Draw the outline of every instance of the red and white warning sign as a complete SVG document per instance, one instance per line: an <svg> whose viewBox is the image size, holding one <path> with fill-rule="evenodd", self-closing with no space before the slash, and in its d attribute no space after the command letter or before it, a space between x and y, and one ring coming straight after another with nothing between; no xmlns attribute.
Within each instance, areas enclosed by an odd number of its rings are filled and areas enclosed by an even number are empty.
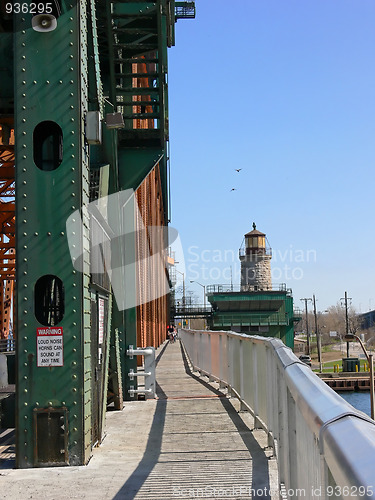
<svg viewBox="0 0 375 500"><path fill-rule="evenodd" d="M46 327L42 328L37 328L37 367L63 366L63 329L60 327Z"/></svg>

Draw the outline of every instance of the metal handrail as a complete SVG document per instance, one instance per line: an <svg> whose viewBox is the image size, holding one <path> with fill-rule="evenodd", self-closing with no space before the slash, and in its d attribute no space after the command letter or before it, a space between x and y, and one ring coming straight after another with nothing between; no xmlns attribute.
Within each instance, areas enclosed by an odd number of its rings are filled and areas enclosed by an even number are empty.
<svg viewBox="0 0 375 500"><path fill-rule="evenodd" d="M272 291L273 292L281 291L282 292L287 292L287 294L291 294L291 289L286 287L286 284L283 283L279 284L275 284L269 287L260 289L253 285L249 285L245 286L237 284L215 284L206 286L206 294L218 293L239 292L249 292L247 291L255 292L259 292L259 293Z"/></svg>
<svg viewBox="0 0 375 500"><path fill-rule="evenodd" d="M231 394L240 399L242 408L250 411L254 417L254 428L263 428L267 433L270 443L274 448L278 464L280 486L291 492L290 498L297 499L336 498L349 499L375 499L375 478L374 474L375 452L375 422L363 413L355 409L316 376L307 365L299 361L292 351L278 339L244 335L230 332L195 331L182 329L179 333L186 352L194 369L219 382L221 387L227 386Z"/></svg>

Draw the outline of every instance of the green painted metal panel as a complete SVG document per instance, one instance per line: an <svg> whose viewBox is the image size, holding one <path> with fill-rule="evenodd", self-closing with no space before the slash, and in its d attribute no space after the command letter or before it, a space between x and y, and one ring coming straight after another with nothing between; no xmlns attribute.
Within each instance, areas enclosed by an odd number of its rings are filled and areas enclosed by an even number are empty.
<svg viewBox="0 0 375 500"><path fill-rule="evenodd" d="M90 430L90 421L83 416L90 406L89 395L91 377L84 373L83 360L89 350L90 330L84 327L82 307L89 279L89 269L86 263L85 275L73 269L67 242L65 223L68 216L88 200L88 166L83 124L87 103L86 2L81 0L72 8L64 1L56 30L44 33L31 30L31 15L26 15L17 19L18 26L15 35L15 86L16 92L15 121L16 125L17 241L18 324L17 467L30 467L41 464L36 463L38 448L33 421L33 409L68 407L68 463L78 465L87 462L91 451L84 438ZM37 365L37 328L42 326L34 316L35 283L43 275L57 275L64 283L65 313L58 325L63 329L63 366L43 367ZM62 131L63 149L61 166L51 171L42 171L34 163L34 132L38 124L44 121L56 122Z"/></svg>

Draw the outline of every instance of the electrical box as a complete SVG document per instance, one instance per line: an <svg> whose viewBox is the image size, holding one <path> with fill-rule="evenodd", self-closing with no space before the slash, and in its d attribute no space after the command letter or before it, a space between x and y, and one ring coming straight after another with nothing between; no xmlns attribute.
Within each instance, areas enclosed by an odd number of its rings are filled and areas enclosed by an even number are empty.
<svg viewBox="0 0 375 500"><path fill-rule="evenodd" d="M86 117L86 139L88 143L93 145L102 143L102 125L100 113L99 111L88 111Z"/></svg>

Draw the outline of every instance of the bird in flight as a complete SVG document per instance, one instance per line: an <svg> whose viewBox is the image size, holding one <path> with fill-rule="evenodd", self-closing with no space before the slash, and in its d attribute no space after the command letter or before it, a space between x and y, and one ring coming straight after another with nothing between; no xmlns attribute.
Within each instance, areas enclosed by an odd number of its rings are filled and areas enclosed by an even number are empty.
<svg viewBox="0 0 375 500"><path fill-rule="evenodd" d="M232 188L231 191L235 191L236 189L237 188Z"/></svg>
<svg viewBox="0 0 375 500"><path fill-rule="evenodd" d="M236 172L239 172L243 169L241 168L239 169L235 169Z"/></svg>

